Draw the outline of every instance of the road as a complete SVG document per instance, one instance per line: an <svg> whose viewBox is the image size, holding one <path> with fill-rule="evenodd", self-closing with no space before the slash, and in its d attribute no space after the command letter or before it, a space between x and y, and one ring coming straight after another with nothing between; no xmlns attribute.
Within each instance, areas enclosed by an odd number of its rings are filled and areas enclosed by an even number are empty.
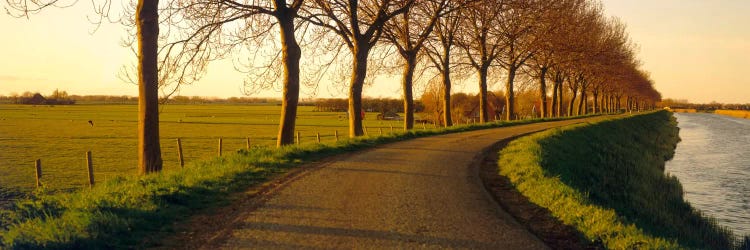
<svg viewBox="0 0 750 250"><path fill-rule="evenodd" d="M423 138L388 144L328 161L269 192L256 205L245 207L233 217L233 222L211 230L209 239L193 247L208 249L222 248L237 249L407 249L423 248L434 249L451 248L474 249L546 249L546 245L525 229L497 205L483 187L477 169L488 148L500 141L520 135L555 127L587 121L580 119L515 126L459 133Z"/></svg>

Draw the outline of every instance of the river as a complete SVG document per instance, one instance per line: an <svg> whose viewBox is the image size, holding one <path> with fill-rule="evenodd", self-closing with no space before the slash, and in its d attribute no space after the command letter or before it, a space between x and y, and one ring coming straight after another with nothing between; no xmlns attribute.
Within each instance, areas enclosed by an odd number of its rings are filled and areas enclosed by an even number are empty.
<svg viewBox="0 0 750 250"><path fill-rule="evenodd" d="M721 225L731 228L736 235L750 235L750 119L742 119L713 114L697 113L675 113L680 129L679 133L682 140L677 146L674 158L666 164L666 171L680 179L685 192L685 198L696 208L717 219Z"/></svg>

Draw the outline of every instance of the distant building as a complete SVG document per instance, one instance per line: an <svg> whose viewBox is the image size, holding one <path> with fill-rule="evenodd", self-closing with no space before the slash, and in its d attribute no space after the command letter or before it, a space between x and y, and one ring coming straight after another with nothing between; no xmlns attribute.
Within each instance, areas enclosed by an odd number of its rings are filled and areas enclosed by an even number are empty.
<svg viewBox="0 0 750 250"><path fill-rule="evenodd" d="M33 96L29 97L24 97L17 99L17 104L40 105L68 105L75 104L75 101L71 99L48 99L43 96L39 93L35 93Z"/></svg>
<svg viewBox="0 0 750 250"><path fill-rule="evenodd" d="M43 97L40 93L37 93L32 96L32 97L25 100L24 99L24 104L29 104L40 105L47 104L47 99Z"/></svg>

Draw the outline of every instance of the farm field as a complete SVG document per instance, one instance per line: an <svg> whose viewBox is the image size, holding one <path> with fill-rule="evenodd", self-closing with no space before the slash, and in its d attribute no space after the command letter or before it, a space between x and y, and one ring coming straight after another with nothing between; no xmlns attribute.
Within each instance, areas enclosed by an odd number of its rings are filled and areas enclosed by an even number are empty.
<svg viewBox="0 0 750 250"><path fill-rule="evenodd" d="M102 181L121 175L135 174L137 161L136 147L137 139L137 105L80 105L58 106L0 105L0 198L9 190L28 192L35 187L34 161L41 158L43 173L42 182L49 191L84 187L87 182L85 151L92 151L95 180ZM223 138L223 155L246 147L246 138L250 137L252 146L275 146L280 107L273 105L183 105L169 104L161 106L160 117L160 133L164 171L179 169L176 138L181 138L186 168L192 162L217 156L219 138ZM322 142L334 142L334 131L338 131L340 139L348 137L348 123L343 112L312 112L313 107L299 107L297 126L303 144L316 142L316 133L320 133ZM376 113L368 113L364 122L369 134L385 133L402 127L402 121L387 121L375 120Z"/></svg>

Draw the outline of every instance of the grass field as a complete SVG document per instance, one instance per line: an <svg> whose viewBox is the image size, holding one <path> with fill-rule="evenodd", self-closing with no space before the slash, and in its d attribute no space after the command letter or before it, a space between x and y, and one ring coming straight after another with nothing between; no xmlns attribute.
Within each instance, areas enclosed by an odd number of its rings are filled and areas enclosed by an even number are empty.
<svg viewBox="0 0 750 250"><path fill-rule="evenodd" d="M107 180L119 175L135 173L137 161L136 148L137 136L137 105L81 105L57 106L0 105L0 199L5 189L26 192L34 187L34 161L41 158L43 169L42 183L50 190L70 189L84 186L86 182L85 151L92 151L96 182ZM218 138L223 138L223 153L227 154L246 147L246 138L250 136L252 145L275 146L280 107L273 105L162 105L160 115L160 133L165 171L178 168L176 138L181 137L186 164L218 155ZM343 138L348 136L348 124L344 113L322 112L313 112L311 107L299 107L297 129L301 135L302 144L316 143L316 133L321 133L321 142L334 141L334 130ZM375 113L368 113L365 120L365 126L370 134L388 133L392 125L395 131L402 127L402 121L375 121Z"/></svg>

